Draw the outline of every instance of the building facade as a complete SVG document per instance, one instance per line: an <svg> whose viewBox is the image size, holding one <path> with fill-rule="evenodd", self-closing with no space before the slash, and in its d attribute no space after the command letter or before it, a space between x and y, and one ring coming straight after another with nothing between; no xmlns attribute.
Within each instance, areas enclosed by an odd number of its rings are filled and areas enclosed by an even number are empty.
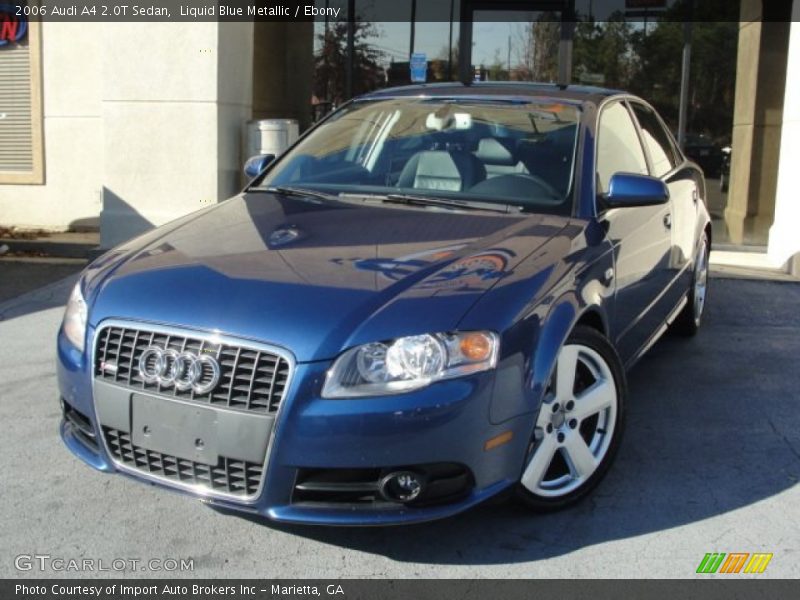
<svg viewBox="0 0 800 600"><path fill-rule="evenodd" d="M297 119L302 130L321 114L360 91L410 82L412 54L426 61L425 80L529 79L608 84L619 65L586 69L574 20L593 16L590 0L487 2L483 0L394 0L394 13L408 5L408 22L381 23L380 6L361 0L317 0L319 8L339 8L339 18L319 17L313 22L126 22L104 23L70 22L12 23L0 15L0 226L59 231L99 227L102 247L110 247L142 231L232 195L240 189L245 126L253 118ZM729 59L735 64L735 91L729 144L732 148L729 189L716 216L728 247L757 246L774 266L798 269L800 203L793 186L793 168L800 160L800 0L777 3L762 0L741 0L738 10L738 39ZM620 13L635 21L627 33L634 39L656 35L641 2L620 0ZM683 56L679 48L673 57L679 71ZM670 3L644 1L646 8ZM618 15L607 15L603 17L612 24Z"/></svg>

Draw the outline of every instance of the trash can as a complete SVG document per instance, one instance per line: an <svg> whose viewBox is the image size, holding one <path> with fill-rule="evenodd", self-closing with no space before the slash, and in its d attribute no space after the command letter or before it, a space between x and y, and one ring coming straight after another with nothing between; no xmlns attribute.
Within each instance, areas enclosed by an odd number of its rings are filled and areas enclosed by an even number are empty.
<svg viewBox="0 0 800 600"><path fill-rule="evenodd" d="M299 136L298 121L291 119L265 119L248 121L246 125L245 148L244 159L260 154L273 154L279 157Z"/></svg>

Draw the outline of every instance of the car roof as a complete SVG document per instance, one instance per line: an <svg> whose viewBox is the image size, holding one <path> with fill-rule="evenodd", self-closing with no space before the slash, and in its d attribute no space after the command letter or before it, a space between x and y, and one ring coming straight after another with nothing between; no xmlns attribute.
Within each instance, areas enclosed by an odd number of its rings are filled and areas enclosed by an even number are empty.
<svg viewBox="0 0 800 600"><path fill-rule="evenodd" d="M390 88L387 88L360 96L357 100L368 100L402 97L465 97L490 99L500 97L508 99L543 98L577 104L598 104L608 97L625 93L619 90L589 86L568 85L568 86L549 83L511 82L478 82L467 84L456 82L422 84Z"/></svg>

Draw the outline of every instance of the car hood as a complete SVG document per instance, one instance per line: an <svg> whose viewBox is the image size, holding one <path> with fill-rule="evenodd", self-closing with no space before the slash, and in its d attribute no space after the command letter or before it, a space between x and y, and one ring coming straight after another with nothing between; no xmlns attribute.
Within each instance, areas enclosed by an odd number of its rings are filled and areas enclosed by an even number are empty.
<svg viewBox="0 0 800 600"><path fill-rule="evenodd" d="M500 279L509 276L520 261L562 230L569 220L545 215L515 215L315 201L263 193L248 193L232 199L171 226L150 233L102 261L87 282L87 299L91 305L90 324L95 327L106 318L139 320L218 332L278 345L290 350L299 362L329 359L351 345L405 335L454 329L471 306Z"/></svg>

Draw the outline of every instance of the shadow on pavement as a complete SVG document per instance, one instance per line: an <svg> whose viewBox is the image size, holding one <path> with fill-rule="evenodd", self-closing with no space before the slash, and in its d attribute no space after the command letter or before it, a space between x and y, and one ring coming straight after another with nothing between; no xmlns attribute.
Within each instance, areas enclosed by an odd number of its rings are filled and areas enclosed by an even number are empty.
<svg viewBox="0 0 800 600"><path fill-rule="evenodd" d="M31 275L30 270L38 267L23 263L22 271L14 275L18 277L28 277L38 283L37 290L21 293L32 287L28 284L24 286L17 285L20 294L5 300L0 294L0 321L5 321L52 308L65 306L71 290L78 278L80 270L85 266L85 262L77 262L73 264L59 265L46 269L46 273ZM3 263L0 267L0 271L5 275L11 275L7 263ZM7 289L7 285L0 283L0 288ZM46 285L47 281L55 281Z"/></svg>
<svg viewBox="0 0 800 600"><path fill-rule="evenodd" d="M359 529L316 528L268 524L275 528L328 544L384 556L398 561L437 564L494 564L530 561L569 553L579 548L680 527L765 500L795 486L800 476L800 412L797 405L800 382L796 357L800 355L800 284L714 279L706 324L696 338L688 340L668 335L631 371L628 422L623 445L611 471L592 496L573 508L555 514L531 514L515 502L491 503L445 521L407 527Z"/></svg>

